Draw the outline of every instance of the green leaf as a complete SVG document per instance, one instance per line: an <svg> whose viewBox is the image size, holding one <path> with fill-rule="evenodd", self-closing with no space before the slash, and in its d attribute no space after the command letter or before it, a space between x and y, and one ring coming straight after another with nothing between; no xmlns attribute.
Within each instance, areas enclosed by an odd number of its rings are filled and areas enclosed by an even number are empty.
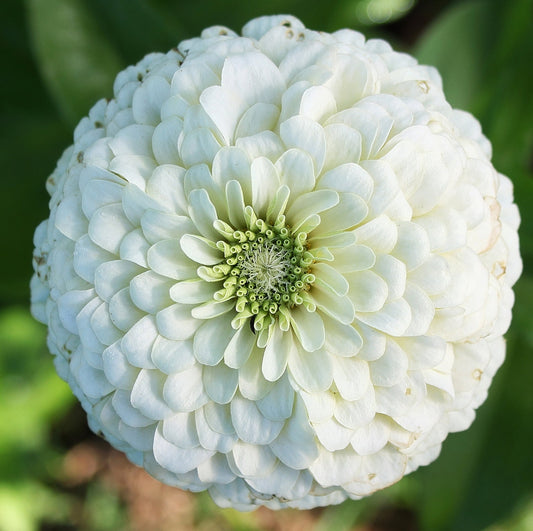
<svg viewBox="0 0 533 531"><path fill-rule="evenodd" d="M178 13L174 14L162 12L145 0L96 0L84 0L85 4L98 21L99 25L105 30L110 40L128 64L136 63L145 55L152 52L165 52L175 46L187 36L181 18Z"/></svg>
<svg viewBox="0 0 533 531"><path fill-rule="evenodd" d="M432 65L437 67L443 79L444 89L448 101L455 107L467 109L471 109L475 98L483 88L483 72L486 67L488 46L491 41L491 31L492 23L490 9L487 9L487 3L482 1L472 1L470 2L459 2L441 16L425 33L414 50L414 54L421 63Z"/></svg>
<svg viewBox="0 0 533 531"><path fill-rule="evenodd" d="M116 50L110 45L100 27L92 17L82 0L26 0L29 18L29 24L35 52L40 69L54 100L66 120L73 126L99 98L112 95L112 84L116 75L123 65Z"/></svg>

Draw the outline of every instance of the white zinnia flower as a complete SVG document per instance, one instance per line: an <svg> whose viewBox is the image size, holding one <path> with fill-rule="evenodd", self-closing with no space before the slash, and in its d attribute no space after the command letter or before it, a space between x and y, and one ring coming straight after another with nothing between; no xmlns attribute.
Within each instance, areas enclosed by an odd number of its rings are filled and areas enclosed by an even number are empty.
<svg viewBox="0 0 533 531"><path fill-rule="evenodd" d="M521 272L517 233L519 217L509 180L490 164L490 146L472 115L452 109L444 98L438 73L379 40L366 40L350 29L330 34L309 31L293 16L259 17L244 26L242 38L226 28L212 27L166 54L153 54L117 75L112 101L99 101L75 129L74 145L67 149L48 181L51 214L36 230L32 313L49 327L48 342L60 376L68 382L86 410L91 428L162 482L195 491L208 489L218 504L247 510L255 506L308 508L366 496L436 458L446 434L468 428L503 358L513 299L511 287Z"/></svg>

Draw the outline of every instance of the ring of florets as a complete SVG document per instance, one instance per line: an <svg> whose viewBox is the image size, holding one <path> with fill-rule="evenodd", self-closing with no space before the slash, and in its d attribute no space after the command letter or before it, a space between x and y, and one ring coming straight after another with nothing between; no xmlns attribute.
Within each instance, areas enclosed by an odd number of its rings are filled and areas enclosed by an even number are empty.
<svg viewBox="0 0 533 531"><path fill-rule="evenodd" d="M223 230L219 230L226 238L216 242L216 247L223 252L224 258L220 263L206 269L211 278L218 277L222 282L222 288L215 292L213 299L220 302L235 299L235 309L238 315L234 322L240 327L249 317L252 321L252 329L259 330L269 326L277 315L284 316L288 320L290 307L310 303L307 291L316 278L309 270L314 259L307 246L307 234L303 232L292 232L285 224L284 216L280 216L273 225L252 215L245 230L236 230L224 223Z"/></svg>

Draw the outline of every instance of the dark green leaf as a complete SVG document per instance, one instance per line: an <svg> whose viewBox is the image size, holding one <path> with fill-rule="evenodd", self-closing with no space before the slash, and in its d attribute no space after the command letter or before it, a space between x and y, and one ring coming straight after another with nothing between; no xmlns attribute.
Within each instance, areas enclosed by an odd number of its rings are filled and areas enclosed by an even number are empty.
<svg viewBox="0 0 533 531"><path fill-rule="evenodd" d="M414 53L421 63L436 66L442 75L445 93L447 98L454 107L470 109L474 101L479 94L483 83L483 72L486 66L487 56L487 44L491 38L491 20L490 11L484 1L472 1L470 2L460 2L446 12L428 29L419 42Z"/></svg>
<svg viewBox="0 0 533 531"><path fill-rule="evenodd" d="M102 29L92 17L82 0L26 0L29 16L30 27L35 51L43 76L58 107L69 123L73 125L82 117L97 100L105 96L111 96L113 80L123 65L116 51L109 43Z"/></svg>

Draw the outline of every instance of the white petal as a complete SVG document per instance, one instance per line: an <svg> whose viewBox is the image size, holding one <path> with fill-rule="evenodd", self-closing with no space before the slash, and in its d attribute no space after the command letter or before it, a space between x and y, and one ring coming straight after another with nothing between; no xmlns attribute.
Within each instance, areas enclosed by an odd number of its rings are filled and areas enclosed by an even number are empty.
<svg viewBox="0 0 533 531"><path fill-rule="evenodd" d="M197 264L188 258L182 251L180 247L179 242L173 239L165 239L156 243L149 248L147 254L147 261L150 268L155 272L166 277L178 280L187 280L195 277Z"/></svg>
<svg viewBox="0 0 533 531"><path fill-rule="evenodd" d="M334 249L334 253L335 269L341 273L347 273L366 270L370 268L375 264L376 258L375 254L369 247L362 245L350 245L343 248Z"/></svg>
<svg viewBox="0 0 533 531"><path fill-rule="evenodd" d="M103 303L95 310L90 319L90 324L93 331L96 336L101 343L106 346L110 345L122 337L122 332L115 326L110 317L109 312L109 307L107 303Z"/></svg>
<svg viewBox="0 0 533 531"><path fill-rule="evenodd" d="M137 264L124 260L111 260L103 263L95 270L94 283L96 292L103 300L108 301L120 290L128 286L132 279L143 271Z"/></svg>
<svg viewBox="0 0 533 531"><path fill-rule="evenodd" d="M315 282L325 289L329 289L332 293L341 296L341 297L347 294L349 289L349 285L345 278L334 268L324 263L318 263L313 265L312 270L316 277Z"/></svg>
<svg viewBox="0 0 533 531"><path fill-rule="evenodd" d="M291 191L291 202L304 193L307 193L313 190L315 183L315 178L313 161L310 155L304 151L297 149L289 149L277 160L276 167L281 183L287 185Z"/></svg>
<svg viewBox="0 0 533 531"><path fill-rule="evenodd" d="M151 352L153 343L158 336L158 331L153 316L145 316L132 327L128 331L124 336L121 342L121 349L132 365L143 368L147 368L151 369L155 368L151 359Z"/></svg>
<svg viewBox="0 0 533 531"><path fill-rule="evenodd" d="M324 168L326 171L347 163L355 163L359 161L361 156L362 142L360 133L356 130L343 124L337 123L328 125L324 128L326 144L326 158Z"/></svg>
<svg viewBox="0 0 533 531"><path fill-rule="evenodd" d="M202 368L200 364L196 364L184 371L172 374L167 377L164 384L163 393L164 399L173 410L182 412L193 411L203 406L209 399L204 390L202 379Z"/></svg>
<svg viewBox="0 0 533 531"><path fill-rule="evenodd" d="M366 361L355 358L344 358L336 357L333 366L333 377L337 388L341 396L346 400L351 401L360 399L365 393L371 382L368 363Z"/></svg>
<svg viewBox="0 0 533 531"><path fill-rule="evenodd" d="M205 484L215 483L216 484L226 484L232 482L236 477L235 475L228 466L226 455L218 453L199 465L197 469L199 479Z"/></svg>
<svg viewBox="0 0 533 531"><path fill-rule="evenodd" d="M291 350L294 348L294 339L291 333L282 331L279 326L275 326L273 330L272 335L264 351L262 365L262 375L268 380L273 382L279 379L284 373Z"/></svg>
<svg viewBox="0 0 533 531"><path fill-rule="evenodd" d="M141 222L141 226L146 239L151 243L155 243L167 239L179 239L185 234L195 232L194 225L188 216L180 216L171 213L149 210L144 213Z"/></svg>
<svg viewBox="0 0 533 531"><path fill-rule="evenodd" d="M275 194L280 185L278 174L272 162L267 157L259 157L254 159L251 166L252 206L259 217L265 217L268 205Z"/></svg>
<svg viewBox="0 0 533 531"><path fill-rule="evenodd" d="M205 416L205 419L211 429L218 433L228 435L234 435L235 433L231 418L231 410L230 405L221 405L213 402L209 402L203 408Z"/></svg>
<svg viewBox="0 0 533 531"><path fill-rule="evenodd" d="M181 68L177 69L172 79L171 90L171 94L180 94L188 103L193 104L198 102L198 97L204 88L213 85L217 85L220 81L218 77L208 65L200 61L194 62L185 62Z"/></svg>
<svg viewBox="0 0 533 531"><path fill-rule="evenodd" d="M357 313L357 318L364 323L393 336L399 336L404 334L411 321L411 311L410 307L404 299L398 299L387 303L378 311L374 313Z"/></svg>
<svg viewBox="0 0 533 531"><path fill-rule="evenodd" d="M234 309L235 301L231 299L229 300L220 302L214 301L209 301L201 305L195 307L191 312L192 316L200 320L205 319L211 319L222 315Z"/></svg>
<svg viewBox="0 0 533 531"><path fill-rule="evenodd" d="M217 451L226 454L231 451L237 441L237 436L233 434L228 435L220 433L212 429L207 421L205 412L205 408L201 408L195 411L195 415L196 425L201 446L209 450Z"/></svg>
<svg viewBox="0 0 533 531"><path fill-rule="evenodd" d="M210 164L213 160L216 154L220 149L220 145L211 131L206 128L200 128L192 131L187 134L181 136L182 140L181 144L179 145L180 155L185 167L190 167L201 163Z"/></svg>
<svg viewBox="0 0 533 531"><path fill-rule="evenodd" d="M417 268L429 258L430 248L429 240L425 230L417 224L412 222L403 222L398 227L398 240L393 252L394 256L404 262L408 271Z"/></svg>
<svg viewBox="0 0 533 531"><path fill-rule="evenodd" d="M120 245L119 252L120 260L126 260L135 263L142 267L148 267L147 259L146 257L150 246L145 237L141 229L136 229L125 235Z"/></svg>
<svg viewBox="0 0 533 531"><path fill-rule="evenodd" d="M280 113L279 107L275 105L267 103L256 103L245 111L238 123L235 134L236 138L243 137L248 137L266 130L274 130Z"/></svg>
<svg viewBox="0 0 533 531"><path fill-rule="evenodd" d="M231 180L226 185L225 192L226 190L226 197L229 219L230 223L235 227L244 228L246 225L246 220L244 216L245 204L245 200L241 186L239 182L235 180Z"/></svg>
<svg viewBox="0 0 533 531"><path fill-rule="evenodd" d="M122 199L122 195L124 187L114 182L104 180L94 179L87 183L83 190L82 201L82 210L89 220L97 209L105 205L116 203L120 203Z"/></svg>
<svg viewBox="0 0 533 531"><path fill-rule="evenodd" d="M271 131L264 131L250 137L241 138L237 138L235 145L244 152L246 153L251 160L260 157L265 157L274 162L284 153L285 148L278 135Z"/></svg>
<svg viewBox="0 0 533 531"><path fill-rule="evenodd" d="M323 290L320 285L316 285L312 291L312 297L318 308L327 315L339 321L343 324L349 324L353 322L355 315L355 313L353 305L347 296L341 297L334 295L333 296L329 290Z"/></svg>
<svg viewBox="0 0 533 531"><path fill-rule="evenodd" d="M173 413L163 398L163 388L165 381L165 376L157 370L142 369L131 391L131 400L132 406L136 408L144 415L155 420L159 420L169 416Z"/></svg>
<svg viewBox="0 0 533 531"><path fill-rule="evenodd" d="M171 280L152 271L147 271L134 277L130 283L130 295L132 300L138 308L148 313L154 314L172 304L169 292L173 284Z"/></svg>
<svg viewBox="0 0 533 531"><path fill-rule="evenodd" d="M180 160L178 146L179 137L183 129L183 120L174 115L163 120L155 129L152 139L152 147L155 158L159 164L177 164Z"/></svg>
<svg viewBox="0 0 533 531"><path fill-rule="evenodd" d="M452 209L435 209L428 214L417 218L417 222L425 231L429 239L432 251L441 253L451 251L465 245L467 231L464 219L458 212Z"/></svg>
<svg viewBox="0 0 533 531"><path fill-rule="evenodd" d="M101 264L113 260L114 256L93 243L88 234L85 234L76 242L74 250L73 261L74 270L78 275L89 283L94 284L94 276L96 268Z"/></svg>
<svg viewBox="0 0 533 531"><path fill-rule="evenodd" d="M226 58L222 72L221 84L225 88L241 97L249 106L259 102L276 104L280 102L281 96L286 87L282 76L277 67L263 54L256 52L248 52Z"/></svg>
<svg viewBox="0 0 533 531"><path fill-rule="evenodd" d="M288 363L290 374L301 387L308 392L321 391L328 389L331 385L333 377L333 365L331 357L324 348L311 352L307 352L301 347L292 348Z"/></svg>
<svg viewBox="0 0 533 531"><path fill-rule="evenodd" d="M307 415L311 422L322 422L332 417L334 413L336 403L334 395L330 392L318 392L308 393L303 390L299 392L299 396L302 398L306 408Z"/></svg>
<svg viewBox="0 0 533 531"><path fill-rule="evenodd" d="M106 378L103 371L95 368L88 364L85 357L82 353L82 349L78 348L72 355L70 362L70 369L75 380L85 395L91 398L95 398L99 399L113 391L113 387Z"/></svg>
<svg viewBox="0 0 533 531"><path fill-rule="evenodd" d="M227 404L233 397L238 385L238 370L229 368L222 362L214 366L205 365L203 369L203 381L206 394L215 402L219 404Z"/></svg>
<svg viewBox="0 0 533 531"><path fill-rule="evenodd" d="M233 457L234 463L239 473L246 477L258 477L269 475L273 469L277 461L276 457L267 446L260 446L253 444L248 444L239 440L234 446L230 455Z"/></svg>
<svg viewBox="0 0 533 531"><path fill-rule="evenodd" d="M246 478L246 483L267 499L273 496L280 498L278 499L286 498L290 500L299 498L300 491L305 496L309 490L313 479L309 473L306 477L304 474L292 469L277 461L277 464L274 469L270 470L268 475ZM301 476L305 477L304 481L298 482Z"/></svg>
<svg viewBox="0 0 533 531"><path fill-rule="evenodd" d="M193 354L192 341L176 341L167 339L159 334L153 343L151 351L151 358L154 365L159 369L166 374L170 374L183 371L194 365L196 361Z"/></svg>
<svg viewBox="0 0 533 531"><path fill-rule="evenodd" d="M295 228L309 216L314 214L318 214L323 211L331 208L337 204L339 200L339 197L337 193L331 190L317 190L298 196L287 210L287 218Z"/></svg>
<svg viewBox="0 0 533 531"><path fill-rule="evenodd" d="M295 334L303 348L308 352L312 352L318 350L323 346L325 339L325 333L324 326L321 316L316 312L309 312L301 305L291 310L290 314L291 324Z"/></svg>
<svg viewBox="0 0 533 531"><path fill-rule="evenodd" d="M404 334L412 336L423 336L428 330L435 314L435 305L425 292L415 285L410 283L408 283L404 296L404 300L408 303L411 311L411 322Z"/></svg>
<svg viewBox="0 0 533 531"><path fill-rule="evenodd" d="M256 340L255 336L249 328L244 326L235 332L228 344L224 352L224 361L230 368L239 369L246 363L251 353Z"/></svg>
<svg viewBox="0 0 533 531"><path fill-rule="evenodd" d="M442 362L446 353L446 342L443 338L426 336L421 337L405 338L395 340L403 350L409 354L409 370L418 370L437 366Z"/></svg>
<svg viewBox="0 0 533 531"><path fill-rule="evenodd" d="M281 421L272 421L263 416L254 403L236 394L231 403L231 417L236 432L238 436L242 441L257 445L269 444L279 435L284 423Z"/></svg>
<svg viewBox="0 0 533 531"><path fill-rule="evenodd" d="M317 184L317 189L331 189L340 192L345 192L357 194L367 203L372 195L374 186L372 177L358 164L352 163L345 163L327 172L321 176Z"/></svg>
<svg viewBox="0 0 533 531"><path fill-rule="evenodd" d="M167 441L181 448L193 448L199 446L199 443L195 420L194 413L180 412L182 413L177 413L163 420L162 425L162 434Z"/></svg>
<svg viewBox="0 0 533 531"><path fill-rule="evenodd" d="M331 90L340 109L345 109L350 107L367 95L375 93L379 90L378 72L376 68L369 59L362 55L348 54L338 53L335 58L334 69L334 74L326 85ZM350 87L349 91L345 87Z"/></svg>
<svg viewBox="0 0 533 531"><path fill-rule="evenodd" d="M307 152L312 158L314 163L315 175L320 174L324 163L326 150L326 142L324 130L321 126L312 120L303 116L294 116L280 124L280 135L287 148L299 148Z"/></svg>
<svg viewBox="0 0 533 531"><path fill-rule="evenodd" d="M387 444L390 431L387 424L379 414L373 421L362 427L356 430L351 440L352 447L360 455L371 455L381 450Z"/></svg>
<svg viewBox="0 0 533 531"><path fill-rule="evenodd" d="M357 327L364 339L363 344L359 352L358 357L367 361L372 361L379 358L384 353L386 346L386 335L359 322Z"/></svg>
<svg viewBox="0 0 533 531"><path fill-rule="evenodd" d="M99 208L92 217L89 224L88 233L94 243L113 254L118 254L121 242L125 235L134 228L125 216L121 204L113 204Z"/></svg>
<svg viewBox="0 0 533 531"><path fill-rule="evenodd" d="M321 214L321 222L318 228L313 232L313 236L328 234L332 234L340 231L349 230L353 228L357 225L367 216L368 208L364 200L359 195L345 192L339 194L339 202L336 206Z"/></svg>
<svg viewBox="0 0 533 531"><path fill-rule="evenodd" d="M126 155L139 155L147 157L152 157L151 143L154 127L149 125L142 125L138 123L122 128L108 143L110 148L115 156Z"/></svg>
<svg viewBox="0 0 533 531"><path fill-rule="evenodd" d="M58 206L56 212L55 221L55 225L58 230L67 237L75 241L87 233L87 220L81 210L81 201L79 196L69 196L71 197L64 198Z"/></svg>
<svg viewBox="0 0 533 531"><path fill-rule="evenodd" d="M387 216L382 215L357 228L355 231L358 243L367 245L377 254L386 254L390 253L396 244L398 231L396 224L390 220Z"/></svg>
<svg viewBox="0 0 533 531"><path fill-rule="evenodd" d="M169 293L173 301L185 304L196 304L205 302L212 299L214 291L213 286L201 279L195 279L176 283L171 286Z"/></svg>
<svg viewBox="0 0 533 531"><path fill-rule="evenodd" d="M220 236L213 227L213 223L217 218L217 213L215 208L209 197L208 192L204 189L197 189L190 192L188 197L189 205L189 214L198 231L201 234L212 241L216 241Z"/></svg>
<svg viewBox="0 0 533 531"><path fill-rule="evenodd" d="M161 466L170 471L176 474L181 474L192 470L211 457L215 453L200 447L185 449L180 448L172 444L165 439L161 433L160 427L155 431L154 444L154 457Z"/></svg>
<svg viewBox="0 0 533 531"><path fill-rule="evenodd" d="M102 303L98 297L96 297L88 302L76 317L76 324L82 345L87 351L98 352L102 352L105 347L99 340L92 329L90 322L92 316L94 312Z"/></svg>
<svg viewBox="0 0 533 531"><path fill-rule="evenodd" d="M187 211L187 203L183 188L183 182L185 171L183 168L170 164L161 164L155 169L146 186L146 193L155 199L162 205L166 206L169 211L174 213L184 215Z"/></svg>
<svg viewBox="0 0 533 531"><path fill-rule="evenodd" d="M335 113L337 109L336 101L330 90L323 86L312 86L306 89L302 94L299 114L309 118L314 121L320 123L326 120L331 115Z"/></svg>
<svg viewBox="0 0 533 531"><path fill-rule="evenodd" d="M407 461L407 456L390 447L386 447L376 454L365 456L359 470L360 478L356 482L346 484L345 488L349 492L355 495L364 496L372 493L382 485L390 485L398 481L404 475Z"/></svg>
<svg viewBox="0 0 533 531"><path fill-rule="evenodd" d="M259 411L267 418L271 420L286 420L292 413L295 393L290 383L288 377L285 376L276 382L266 396L256 402Z"/></svg>
<svg viewBox="0 0 533 531"><path fill-rule="evenodd" d="M112 401L113 407L121 419L130 426L135 427L144 427L153 424L153 420L141 414L137 409L132 406L130 399L130 392L125 390L118 390L113 394Z"/></svg>
<svg viewBox="0 0 533 531"><path fill-rule="evenodd" d="M222 254L213 243L205 238L192 234L186 234L180 238L180 246L184 253L193 261L205 265L214 265L222 261Z"/></svg>
<svg viewBox="0 0 533 531"><path fill-rule="evenodd" d="M111 384L120 389L131 389L139 372L137 368L132 366L120 349L120 342L118 341L105 349L102 355L103 369L107 379L108 379Z"/></svg>
<svg viewBox="0 0 533 531"><path fill-rule="evenodd" d="M165 208L138 187L138 186L131 184L129 184L124 187L124 191L122 195L122 204L125 215L134 226L139 226L144 213L148 210L162 210Z"/></svg>
<svg viewBox="0 0 533 531"><path fill-rule="evenodd" d="M142 84L137 90L133 96L132 107L135 119L137 123L144 123L154 125L160 122L160 111L162 103L167 99L170 93L170 85L164 78L156 75L152 75L144 80Z"/></svg>
<svg viewBox="0 0 533 531"><path fill-rule="evenodd" d="M445 291L450 282L452 277L449 265L444 257L437 255L432 255L428 260L414 270L409 273L409 281L420 287L426 294L431 295L439 294Z"/></svg>
<svg viewBox="0 0 533 531"><path fill-rule="evenodd" d="M304 29L303 24L295 17L288 15L275 15L273 16L264 16L252 19L243 26L242 31L242 35L258 41L270 31L278 25L287 28L287 27L294 28L298 31Z"/></svg>
<svg viewBox="0 0 533 531"><path fill-rule="evenodd" d="M223 148L219 150L214 158L212 166L212 173L213 181L220 186L220 190L225 190L227 185L231 181L237 181L241 187L247 204L249 204L251 197L251 185L250 162L245 152L238 148L233 146Z"/></svg>
<svg viewBox="0 0 533 531"><path fill-rule="evenodd" d="M406 283L406 268L404 263L390 255L383 255L377 257L373 271L376 273L386 282L388 291L388 299L393 300L399 298L404 294Z"/></svg>
<svg viewBox="0 0 533 531"><path fill-rule="evenodd" d="M353 435L353 430L349 429L342 425L333 418L332 418L320 423L314 424L313 427L321 444L329 451L336 451L341 450L347 447Z"/></svg>
<svg viewBox="0 0 533 531"><path fill-rule="evenodd" d="M130 329L134 324L145 316L145 313L138 309L131 299L129 291L129 287L120 290L116 295L114 295L109 302L109 314L111 319L115 326L121 330L126 331Z"/></svg>
<svg viewBox="0 0 533 531"><path fill-rule="evenodd" d="M392 340L388 340L384 354L378 359L369 363L371 378L374 385L388 387L397 384L403 379L407 372L408 364L408 358L405 352L398 346L396 342Z"/></svg>
<svg viewBox="0 0 533 531"><path fill-rule="evenodd" d="M301 399L297 398L295 404L294 413L285 424L283 429L275 441L270 444L270 448L279 459L288 467L300 470L307 468L318 457L318 448L315 439L315 435L310 425L306 412L305 407Z"/></svg>
<svg viewBox="0 0 533 531"><path fill-rule="evenodd" d="M142 190L144 190L147 181L156 167L156 163L151 157L136 155L123 155L115 157L110 163L109 168L110 171L126 180L128 182L137 186Z"/></svg>
<svg viewBox="0 0 533 531"><path fill-rule="evenodd" d="M87 290L76 290L68 291L59 298L57 302L59 317L63 326L70 332L73 334L78 334L78 325L76 319L78 315L82 310L91 300L95 298L95 292L92 288Z"/></svg>
<svg viewBox="0 0 533 531"><path fill-rule="evenodd" d="M235 332L231 325L233 315L229 314L205 321L195 334L193 342L193 347L195 356L198 361L203 364L212 366L217 365L224 356L224 352Z"/></svg>
<svg viewBox="0 0 533 531"><path fill-rule="evenodd" d="M353 326L340 323L336 320L331 318L324 314L322 317L326 331L325 342L326 350L331 354L343 357L351 357L357 355L363 344L363 338Z"/></svg>
<svg viewBox="0 0 533 531"><path fill-rule="evenodd" d="M368 386L367 391L361 398L353 401L341 400L337 400L334 416L342 424L349 428L356 429L369 423L374 418L376 411L376 401L374 391L372 386Z"/></svg>
<svg viewBox="0 0 533 531"><path fill-rule="evenodd" d="M179 304L175 304L159 312L156 316L156 321L159 332L168 339L179 340L190 339L203 322L191 316L191 306Z"/></svg>
<svg viewBox="0 0 533 531"><path fill-rule="evenodd" d="M239 371L239 389L242 395L249 400L258 400L265 396L272 387L273 383L265 379L262 373L261 367L263 358L263 350L255 346L252 350L250 357Z"/></svg>

